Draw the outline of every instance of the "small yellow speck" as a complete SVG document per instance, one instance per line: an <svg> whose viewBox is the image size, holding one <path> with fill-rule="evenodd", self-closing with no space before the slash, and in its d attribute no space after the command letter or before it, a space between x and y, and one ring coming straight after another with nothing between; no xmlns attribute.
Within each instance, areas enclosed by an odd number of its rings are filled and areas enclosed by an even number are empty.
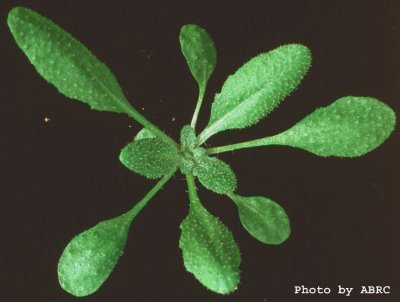
<svg viewBox="0 0 400 302"><path fill-rule="evenodd" d="M45 123L49 123L51 120L49 117L45 117L44 120Z"/></svg>
<svg viewBox="0 0 400 302"><path fill-rule="evenodd" d="M172 117L171 121L174 122L175 122L176 118L177 117Z"/></svg>
<svg viewBox="0 0 400 302"><path fill-rule="evenodd" d="M141 110L144 111L145 109L145 107L142 107Z"/></svg>

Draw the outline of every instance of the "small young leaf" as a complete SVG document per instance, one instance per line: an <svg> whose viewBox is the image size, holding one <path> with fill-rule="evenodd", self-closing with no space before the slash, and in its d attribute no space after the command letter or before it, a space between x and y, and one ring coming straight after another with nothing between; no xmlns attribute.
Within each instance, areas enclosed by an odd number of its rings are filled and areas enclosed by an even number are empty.
<svg viewBox="0 0 400 302"><path fill-rule="evenodd" d="M135 141L146 138L156 138L156 135L155 135L149 130L145 128L142 129L137 133L135 137Z"/></svg>
<svg viewBox="0 0 400 302"><path fill-rule="evenodd" d="M58 276L61 287L68 292L77 297L86 296L91 294L98 290L109 276L113 270L124 250L131 220L125 214L118 217L102 222L78 235L70 241L64 250L60 258L58 265Z"/></svg>
<svg viewBox="0 0 400 302"><path fill-rule="evenodd" d="M299 122L290 129L272 137L261 139L259 145L263 145L263 139L265 145L273 144L284 145L300 148L320 156L328 156L353 157L360 156L378 147L389 137L395 126L396 120L396 116L392 109L385 104L375 99L368 97L357 97L347 96L339 99L330 105L326 107L318 109Z"/></svg>
<svg viewBox="0 0 400 302"><path fill-rule="evenodd" d="M186 125L182 128L180 137L181 145L183 150L194 150L196 143L197 138L196 137L194 130L191 126L187 125Z"/></svg>
<svg viewBox="0 0 400 302"><path fill-rule="evenodd" d="M11 10L8 16L8 25L18 45L23 51L41 76L58 89L65 96L81 101L90 105L92 109L130 114L133 109L125 97L116 79L107 66L99 61L88 49L57 25L50 20L29 9L22 7L18 7Z"/></svg>
<svg viewBox="0 0 400 302"><path fill-rule="evenodd" d="M227 194L232 193L236 190L237 184L236 176L228 164L214 157L209 157L205 156L201 157L193 168L193 174L197 176L202 185L208 189L217 193L223 194Z"/></svg>
<svg viewBox="0 0 400 302"><path fill-rule="evenodd" d="M199 200L195 191L194 185L191 185L188 179L189 191L189 195L191 200L189 214L181 224L181 235L179 245L182 251L185 268L195 276L197 280L207 288L219 294L227 294L236 290L240 279L240 273L239 268L241 260L239 248L236 243L230 230L216 218L209 213L202 205Z"/></svg>
<svg viewBox="0 0 400 302"><path fill-rule="evenodd" d="M290 226L289 219L284 209L275 202L265 197L260 196L250 197L244 197L230 193L229 197L234 201L238 208L240 219L245 229L256 239L266 244L271 244L278 245L284 242L290 236Z"/></svg>
<svg viewBox="0 0 400 302"><path fill-rule="evenodd" d="M152 179L161 177L169 173L177 167L178 155L177 149L161 140L157 138L142 138L144 139L137 140L126 145L121 151L119 158L122 163L129 169L137 173Z"/></svg>
<svg viewBox="0 0 400 302"><path fill-rule="evenodd" d="M182 27L180 31L179 41L180 41L182 51L192 74L198 83L200 90L204 91L208 80L215 68L216 64L216 50L213 41L207 32L202 28L194 24L187 24Z"/></svg>
<svg viewBox="0 0 400 302"><path fill-rule="evenodd" d="M308 70L311 63L311 54L308 48L302 45L294 44L289 44L277 48L269 52L258 55L246 63L227 79L222 88L221 92L215 96L211 111L211 116L207 127L200 136L200 143L204 142L208 138L218 132L230 129L241 129L252 125L256 123L270 112L287 96L297 87Z"/></svg>

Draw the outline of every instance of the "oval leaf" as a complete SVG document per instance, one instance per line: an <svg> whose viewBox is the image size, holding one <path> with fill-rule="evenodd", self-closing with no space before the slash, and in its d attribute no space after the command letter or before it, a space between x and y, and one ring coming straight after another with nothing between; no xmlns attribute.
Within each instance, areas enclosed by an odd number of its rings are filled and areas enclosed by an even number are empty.
<svg viewBox="0 0 400 302"><path fill-rule="evenodd" d="M216 64L216 50L213 41L207 32L202 28L194 24L187 24L181 28L179 39L182 51L192 74L198 83L200 90L204 91L208 80L215 68Z"/></svg>
<svg viewBox="0 0 400 302"><path fill-rule="evenodd" d="M236 176L228 164L214 157L209 157L205 156L199 158L198 161L193 168L193 175L197 176L201 184L208 189L217 193L224 194L228 194L233 192L236 190L237 184Z"/></svg>
<svg viewBox="0 0 400 302"><path fill-rule="evenodd" d="M81 101L90 105L92 109L130 114L133 108L126 99L116 79L107 66L99 61L88 49L57 25L48 19L27 8L18 7L11 10L8 16L8 25L17 43L41 76L54 86L65 96Z"/></svg>
<svg viewBox="0 0 400 302"><path fill-rule="evenodd" d="M229 229L207 211L197 198L191 200L189 215L185 219L180 226L181 230L181 235L179 245L182 251L185 268L195 276L197 280L207 288L219 294L227 294L236 290L240 279L240 273L239 268L241 259L239 249Z"/></svg>
<svg viewBox="0 0 400 302"><path fill-rule="evenodd" d="M339 99L330 105L316 110L287 131L272 137L264 139L266 144L274 144L285 145L300 148L320 156L328 156L353 157L360 156L378 147L389 137L395 126L396 120L395 114L392 109L383 103L375 99L368 97L357 97L348 96Z"/></svg>
<svg viewBox="0 0 400 302"><path fill-rule="evenodd" d="M142 138L126 145L121 151L119 158L122 163L129 169L148 178L152 179L161 177L169 173L177 167L178 157L178 151L172 146L157 138Z"/></svg>
<svg viewBox="0 0 400 302"><path fill-rule="evenodd" d="M58 264L58 276L61 287L72 295L80 297L89 295L98 290L109 276L113 270L124 250L131 220L126 215L122 215L116 218L101 222L95 226L87 230L73 238L63 251Z"/></svg>
<svg viewBox="0 0 400 302"><path fill-rule="evenodd" d="M250 197L244 197L237 195L231 194L230 197L234 201L238 208L240 219L243 226L254 238L266 244L271 244L278 245L284 242L290 236L290 224L289 219L284 209L277 203L265 197L260 196Z"/></svg>
<svg viewBox="0 0 400 302"><path fill-rule="evenodd" d="M252 125L256 123L270 112L287 96L297 87L308 70L311 63L311 54L308 48L302 45L296 44L289 44L277 48L269 52L258 55L245 64L226 80L220 93L216 95L212 107L210 120L207 127L200 136L200 142L204 142L208 138L218 132L230 129L241 129Z"/></svg>

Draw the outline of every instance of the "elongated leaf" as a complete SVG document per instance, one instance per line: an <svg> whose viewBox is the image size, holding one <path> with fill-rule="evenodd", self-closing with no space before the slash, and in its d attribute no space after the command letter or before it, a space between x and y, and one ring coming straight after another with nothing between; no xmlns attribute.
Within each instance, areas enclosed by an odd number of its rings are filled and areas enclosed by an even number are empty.
<svg viewBox="0 0 400 302"><path fill-rule="evenodd" d="M156 135L155 135L149 130L145 128L141 129L137 134L136 133L135 140L138 140L146 138L156 138Z"/></svg>
<svg viewBox="0 0 400 302"><path fill-rule="evenodd" d="M238 208L240 219L245 229L256 239L266 244L271 244L278 245L284 242L290 236L290 224L289 219L284 209L275 202L265 197L260 196L250 197L243 197L235 194L231 194L230 197L234 201Z"/></svg>
<svg viewBox="0 0 400 302"><path fill-rule="evenodd" d="M100 288L100 287L109 276L113 270L124 250L131 220L124 214L116 218L101 222L95 226L87 230L73 238L63 251L58 264L58 276L60 284L62 288L73 295L78 297L90 295Z"/></svg>
<svg viewBox="0 0 400 302"><path fill-rule="evenodd" d="M99 61L88 49L57 25L48 19L27 8L18 7L11 10L8 16L8 25L17 43L37 70L39 74L66 96L89 104L93 109L105 111L109 111L129 114L133 108L126 99L116 79L107 66Z"/></svg>
<svg viewBox="0 0 400 302"><path fill-rule="evenodd" d="M192 74L198 83L200 90L204 91L208 80L215 68L216 64L216 50L213 41L207 32L202 28L194 24L187 24L182 27L180 31L179 41L180 41L182 51Z"/></svg>
<svg viewBox="0 0 400 302"><path fill-rule="evenodd" d="M247 127L256 123L270 112L287 96L297 87L308 70L311 62L311 55L309 49L303 45L293 44L289 44L277 48L269 52L258 55L246 63L227 79L222 88L221 92L215 96L211 111L211 116L207 127L200 136L200 141L203 142L212 135L218 132L230 129L238 129Z"/></svg>
<svg viewBox="0 0 400 302"><path fill-rule="evenodd" d="M237 289L240 278L240 273L239 268L241 259L239 249L229 229L213 216L203 207L198 198L194 187L189 187L189 194L191 199L189 214L181 224L181 235L179 245L183 253L184 267L195 276L197 280L207 288L219 294L227 294Z"/></svg>
<svg viewBox="0 0 400 302"><path fill-rule="evenodd" d="M156 138L142 138L144 139L137 140L126 145L121 151L119 158L122 163L129 169L137 173L152 179L161 177L169 173L177 167L178 157L177 149L167 143Z"/></svg>
<svg viewBox="0 0 400 302"><path fill-rule="evenodd" d="M198 177L199 181L208 189L217 193L224 194L228 194L234 192L237 186L237 182L236 177L229 165L218 159L214 157L201 157L193 168L193 174Z"/></svg>
<svg viewBox="0 0 400 302"><path fill-rule="evenodd" d="M360 156L378 147L389 137L395 126L396 120L395 114L392 109L383 103L375 99L368 97L357 97L347 96L339 99L330 105L326 107L318 109L299 122L289 130L272 137L261 139L257 145L267 145L274 144L285 145L300 148L320 156L328 156L353 157Z"/></svg>

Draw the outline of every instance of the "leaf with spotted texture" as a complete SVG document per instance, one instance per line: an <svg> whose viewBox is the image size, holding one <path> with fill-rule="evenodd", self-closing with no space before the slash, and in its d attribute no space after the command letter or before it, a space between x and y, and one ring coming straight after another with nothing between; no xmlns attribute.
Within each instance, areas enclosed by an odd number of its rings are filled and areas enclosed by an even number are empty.
<svg viewBox="0 0 400 302"><path fill-rule="evenodd" d="M122 164L126 166L129 169L148 178L152 179L161 177L167 174L177 168L178 156L177 149L169 144L157 138L143 138L127 144L121 151L119 158Z"/></svg>
<svg viewBox="0 0 400 302"><path fill-rule="evenodd" d="M214 43L208 33L201 27L195 24L186 24L181 28L179 38L181 48L193 77L195 78L198 83L200 90L204 91L206 87L207 82L214 70L216 65L216 51Z"/></svg>
<svg viewBox="0 0 400 302"><path fill-rule="evenodd" d="M8 25L18 45L23 51L41 76L56 87L60 92L68 97L81 101L90 105L92 109L130 114L133 108L126 99L116 79L107 66L98 60L87 48L57 25L50 20L29 9L22 7L18 7L11 10L8 16Z"/></svg>
<svg viewBox="0 0 400 302"><path fill-rule="evenodd" d="M65 248L60 258L58 265L58 274L59 282L62 288L73 295L80 297L89 295L97 291L109 276L113 270L124 250L131 221L131 217L125 214L115 218L101 222L73 238Z"/></svg>
<svg viewBox="0 0 400 302"><path fill-rule="evenodd" d="M245 197L233 194L228 195L235 203L238 209L241 222L245 229L256 239L266 244L271 244L278 245L284 242L290 236L290 224L289 219L284 209L278 204L272 200L262 196Z"/></svg>
<svg viewBox="0 0 400 302"><path fill-rule="evenodd" d="M205 187L210 190L220 194L228 194L234 192L237 186L237 182L236 177L229 165L222 161L214 157L209 157L205 156L200 158L193 168L193 174L198 177L199 181Z"/></svg>
<svg viewBox="0 0 400 302"><path fill-rule="evenodd" d="M394 128L396 119L395 114L391 108L378 100L368 97L354 97L350 96L341 98L330 105L326 107L318 109L312 113L288 130L270 139L280 144L300 148L320 156L357 157L369 152L382 144L390 135Z"/></svg>
<svg viewBox="0 0 400 302"><path fill-rule="evenodd" d="M299 44L287 44L266 53L263 53L253 58L237 70L233 75L229 76L224 84L220 93L216 95L212 106L210 119L208 125L200 135L199 140L201 143L206 141L209 137L219 132L231 129L239 129L251 126L256 123L270 112L287 96L297 87L308 70L311 63L311 54L308 48Z"/></svg>
<svg viewBox="0 0 400 302"><path fill-rule="evenodd" d="M319 108L299 122L291 128L277 135L222 147L217 147L208 153L217 153L244 148L274 145L282 145L300 148L320 156L357 157L369 152L381 145L390 135L394 129L396 122L396 117L394 111L387 105L376 99L368 97L361 97L347 96L339 99L327 107Z"/></svg>
<svg viewBox="0 0 400 302"><path fill-rule="evenodd" d="M181 224L181 235L179 245L182 251L185 268L195 276L197 280L207 288L219 294L228 294L236 290L240 279L240 272L239 268L241 260L239 248L234 239L232 234L229 229L203 207L197 195L193 175L187 175L190 204L189 214Z"/></svg>

